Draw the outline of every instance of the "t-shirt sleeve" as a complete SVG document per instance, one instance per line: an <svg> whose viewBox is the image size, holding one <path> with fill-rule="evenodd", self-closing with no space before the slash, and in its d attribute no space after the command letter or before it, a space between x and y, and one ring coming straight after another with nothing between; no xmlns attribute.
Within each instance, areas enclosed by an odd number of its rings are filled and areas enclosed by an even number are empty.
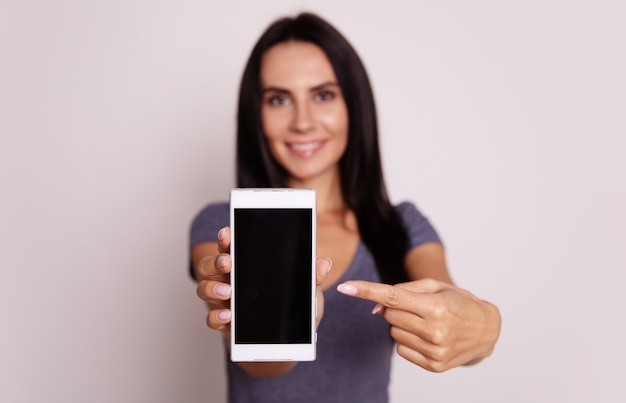
<svg viewBox="0 0 626 403"><path fill-rule="evenodd" d="M408 239L408 247L407 251L420 245L431 242L442 243L441 239L434 228L426 217L418 210L414 204L408 202L404 202L396 206L396 210L401 218L404 227L407 233Z"/></svg>
<svg viewBox="0 0 626 403"><path fill-rule="evenodd" d="M207 206L198 213L192 222L190 232L190 248L200 243L207 242L216 242L218 231L229 224L229 207L228 203L215 203Z"/></svg>
<svg viewBox="0 0 626 403"><path fill-rule="evenodd" d="M207 206L198 213L193 220L191 225L189 239L189 251L197 244L205 242L217 242L217 234L220 229L228 225L230 221L229 203L215 203ZM191 257L189 259L189 274L192 279L196 280Z"/></svg>

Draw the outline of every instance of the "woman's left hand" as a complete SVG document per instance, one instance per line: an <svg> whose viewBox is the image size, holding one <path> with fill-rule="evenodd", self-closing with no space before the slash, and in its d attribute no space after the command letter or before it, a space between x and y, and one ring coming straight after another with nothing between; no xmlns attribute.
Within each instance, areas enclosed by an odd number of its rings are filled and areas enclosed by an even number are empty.
<svg viewBox="0 0 626 403"><path fill-rule="evenodd" d="M471 364L490 355L499 336L501 323L499 311L493 304L480 300L469 292L449 284L430 279L426 279L393 285L382 284L364 281L348 281L339 285L338 291L347 295L376 302L373 313L382 314L391 326L391 335L398 344L397 351L404 358L430 371L441 372L462 365Z"/></svg>

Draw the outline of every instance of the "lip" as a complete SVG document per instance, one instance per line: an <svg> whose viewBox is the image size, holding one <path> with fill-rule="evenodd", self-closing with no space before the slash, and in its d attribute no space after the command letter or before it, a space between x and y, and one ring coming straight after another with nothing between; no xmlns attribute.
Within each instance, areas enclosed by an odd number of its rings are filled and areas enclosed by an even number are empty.
<svg viewBox="0 0 626 403"><path fill-rule="evenodd" d="M315 154L326 144L327 140L317 140L319 141L300 142L286 143L287 147L291 153L298 157L303 158L309 158Z"/></svg>

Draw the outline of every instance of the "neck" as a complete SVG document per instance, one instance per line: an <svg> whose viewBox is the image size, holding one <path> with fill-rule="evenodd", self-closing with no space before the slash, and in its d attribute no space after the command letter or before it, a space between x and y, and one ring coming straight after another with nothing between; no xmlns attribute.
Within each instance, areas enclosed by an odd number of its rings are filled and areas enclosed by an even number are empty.
<svg viewBox="0 0 626 403"><path fill-rule="evenodd" d="M342 210L346 207L343 197L341 187L341 183L338 169L329 172L324 175L318 176L314 178L302 180L295 178L290 178L288 181L289 186L295 188L312 188L316 190L317 196L317 208L318 214L335 211Z"/></svg>

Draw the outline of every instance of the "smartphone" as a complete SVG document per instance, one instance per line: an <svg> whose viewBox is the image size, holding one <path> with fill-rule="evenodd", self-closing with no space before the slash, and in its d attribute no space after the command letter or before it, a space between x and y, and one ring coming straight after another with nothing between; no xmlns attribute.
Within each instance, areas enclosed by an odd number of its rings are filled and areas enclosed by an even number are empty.
<svg viewBox="0 0 626 403"><path fill-rule="evenodd" d="M315 292L316 262L316 192L312 189L232 189L230 197L231 242L230 249L232 264L230 278L232 290L231 299L231 328L230 353L232 361L314 361L316 356L316 296Z"/></svg>

